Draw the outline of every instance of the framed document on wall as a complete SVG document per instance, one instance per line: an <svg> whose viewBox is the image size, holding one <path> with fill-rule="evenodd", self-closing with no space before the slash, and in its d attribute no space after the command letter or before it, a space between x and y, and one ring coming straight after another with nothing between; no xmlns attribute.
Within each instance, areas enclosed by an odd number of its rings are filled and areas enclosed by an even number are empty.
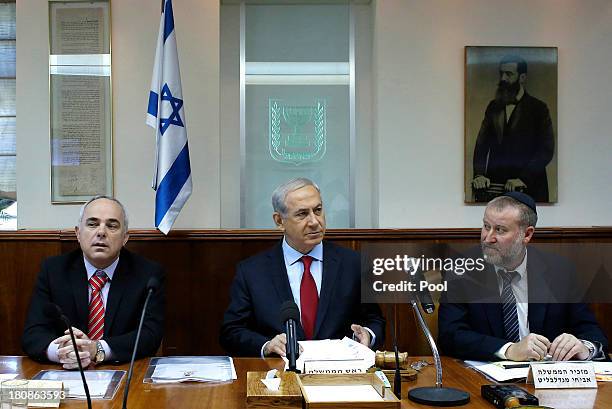
<svg viewBox="0 0 612 409"><path fill-rule="evenodd" d="M464 180L465 198L466 203L485 202L508 191L521 191L528 194L541 203L552 203L557 201L557 71L558 51L556 47L511 47L469 46L465 49L465 176Z"/></svg>
<svg viewBox="0 0 612 409"><path fill-rule="evenodd" d="M49 3L50 28L50 138L51 160L51 203L65 203L84 202L96 194L112 195L112 121L110 15L110 1L65 1Z"/></svg>

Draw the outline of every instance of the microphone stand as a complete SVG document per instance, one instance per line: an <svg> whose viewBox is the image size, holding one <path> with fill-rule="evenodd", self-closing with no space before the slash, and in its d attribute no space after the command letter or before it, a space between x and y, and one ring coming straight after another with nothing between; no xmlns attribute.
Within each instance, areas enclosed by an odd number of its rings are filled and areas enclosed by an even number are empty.
<svg viewBox="0 0 612 409"><path fill-rule="evenodd" d="M88 407L88 409L92 408L90 393L86 380L79 353L77 346L76 341L72 327L67 317L62 313L60 316L61 319L65 324L68 328L72 343L76 356L76 358L83 385Z"/></svg>
<svg viewBox="0 0 612 409"><path fill-rule="evenodd" d="M445 407L448 406L460 406L468 403L470 399L469 393L461 390L442 386L442 366L440 356L434 339L424 319L415 296L411 300L411 304L421 328L425 335L432 351L436 370L436 387L421 387L410 390L408 394L409 399L417 403L428 405Z"/></svg>
<svg viewBox="0 0 612 409"><path fill-rule="evenodd" d="M136 355L142 327L148 303L153 292L153 289L149 289L145 302L143 307L135 342L128 373L127 377L126 382L123 399L122 409L127 409L127 401L129 390L131 380L133 372L133 368Z"/></svg>
<svg viewBox="0 0 612 409"><path fill-rule="evenodd" d="M393 388L393 392L397 398L401 400L401 376L399 358L399 350L397 344L397 331L396 326L397 322L395 310L392 307L391 312L392 310L393 321L392 326L393 344L395 360L394 381Z"/></svg>

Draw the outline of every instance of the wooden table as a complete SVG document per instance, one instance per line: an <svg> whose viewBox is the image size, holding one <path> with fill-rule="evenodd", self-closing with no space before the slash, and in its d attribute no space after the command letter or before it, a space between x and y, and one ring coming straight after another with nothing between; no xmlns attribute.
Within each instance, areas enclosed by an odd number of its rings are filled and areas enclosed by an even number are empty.
<svg viewBox="0 0 612 409"><path fill-rule="evenodd" d="M128 404L129 409L190 408L208 408L225 409L244 408L246 395L246 371L264 371L274 368L281 369L284 363L279 359L238 358L234 360L239 380L224 384L191 383L171 385L142 384L143 375L148 365L149 359L144 359L136 362ZM600 383L598 390L556 390L535 392L532 385L519 385L540 398L542 404L548 403L557 409L566 408L570 409L593 408L602 409L612 408L612 383ZM472 400L464 408L494 408L480 397L480 386L491 382L475 371L464 367L463 362L448 358L443 358L444 376L444 385L469 391ZM57 365L43 365L24 357L0 356L0 373L19 373L22 377L30 378L43 369L58 369ZM407 399L407 391L414 387L435 385L435 369L430 365L421 370L417 380L403 385L402 408L432 408L434 407L415 404ZM93 401L93 407L97 409L122 408L123 384L112 401ZM85 401L71 400L61 404L63 408L82 408L86 406ZM114 366L106 365L99 369L127 369L127 365ZM431 357L423 357L426 361L431 362Z"/></svg>

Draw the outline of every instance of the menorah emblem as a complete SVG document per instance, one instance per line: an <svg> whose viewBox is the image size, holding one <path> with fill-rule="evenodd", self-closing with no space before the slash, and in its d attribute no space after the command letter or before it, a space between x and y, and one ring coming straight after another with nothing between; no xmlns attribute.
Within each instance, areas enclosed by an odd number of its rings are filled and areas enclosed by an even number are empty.
<svg viewBox="0 0 612 409"><path fill-rule="evenodd" d="M308 162L314 162L324 158L326 147L326 103L324 99L318 99L312 106L304 106L284 105L281 100L269 99L269 147L271 156L274 160L291 163L298 165Z"/></svg>

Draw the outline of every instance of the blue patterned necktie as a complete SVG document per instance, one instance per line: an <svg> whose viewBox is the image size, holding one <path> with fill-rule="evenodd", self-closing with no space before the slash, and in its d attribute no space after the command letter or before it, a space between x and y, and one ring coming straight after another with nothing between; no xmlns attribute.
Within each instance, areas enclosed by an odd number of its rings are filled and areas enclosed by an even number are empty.
<svg viewBox="0 0 612 409"><path fill-rule="evenodd" d="M508 342L519 342L519 326L516 299L511 286L512 280L519 274L515 271L501 271L500 272L503 283L502 291L503 311L505 337Z"/></svg>

